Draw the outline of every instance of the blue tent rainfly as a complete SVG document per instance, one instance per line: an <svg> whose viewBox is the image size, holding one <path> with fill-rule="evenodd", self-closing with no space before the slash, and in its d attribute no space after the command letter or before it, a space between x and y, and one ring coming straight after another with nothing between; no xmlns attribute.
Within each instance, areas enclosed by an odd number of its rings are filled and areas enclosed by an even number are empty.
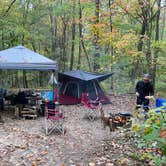
<svg viewBox="0 0 166 166"><path fill-rule="evenodd" d="M15 47L0 51L0 69L10 69L27 70L51 70L53 71L58 70L58 66L57 62L54 61L29 49L28 49L23 46L17 46Z"/></svg>

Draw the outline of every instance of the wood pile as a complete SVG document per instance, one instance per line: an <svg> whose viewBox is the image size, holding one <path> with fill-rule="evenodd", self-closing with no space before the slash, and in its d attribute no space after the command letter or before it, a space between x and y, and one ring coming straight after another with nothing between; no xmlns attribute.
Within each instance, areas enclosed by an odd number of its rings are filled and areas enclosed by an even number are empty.
<svg viewBox="0 0 166 166"><path fill-rule="evenodd" d="M23 110L21 112L21 117L26 118L33 118L33 119L37 118L37 109L34 105L33 107L27 107L23 108Z"/></svg>

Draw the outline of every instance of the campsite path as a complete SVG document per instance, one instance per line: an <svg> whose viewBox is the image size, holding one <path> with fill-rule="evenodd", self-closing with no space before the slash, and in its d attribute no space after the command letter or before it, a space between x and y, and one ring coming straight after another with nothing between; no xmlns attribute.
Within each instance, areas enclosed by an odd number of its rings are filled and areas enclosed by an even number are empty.
<svg viewBox="0 0 166 166"><path fill-rule="evenodd" d="M103 130L103 127L101 125L100 118L91 123L87 118L83 118L83 112L76 106L62 106L65 113L65 117L64 124L67 129L67 133L63 136L56 133L54 133L49 136L45 136L44 129L44 118L40 117L35 120L13 120L10 112L7 116L5 112L3 115L3 119L5 120L5 124L0 126L0 166L31 166L29 165L38 166L59 166L63 165L63 163L67 166L79 164L86 165L90 162L96 162L96 164L101 165L105 162L111 162L111 158L99 159L101 155L97 152L103 150L103 144L108 141L103 140L112 140L117 137L117 132L121 136L124 134L118 131L110 133L109 129ZM118 97L112 96L111 98L112 104L103 106L106 113L113 112L128 112L134 109L133 99L126 97ZM117 147L112 147L113 149L117 154L118 149Z"/></svg>

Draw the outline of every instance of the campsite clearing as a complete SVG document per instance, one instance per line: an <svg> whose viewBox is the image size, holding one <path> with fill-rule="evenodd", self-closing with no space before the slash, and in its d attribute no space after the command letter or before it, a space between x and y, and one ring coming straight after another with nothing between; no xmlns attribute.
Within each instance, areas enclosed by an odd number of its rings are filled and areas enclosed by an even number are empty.
<svg viewBox="0 0 166 166"><path fill-rule="evenodd" d="M10 112L4 112L3 114L4 124L0 125L0 165L5 166L28 166L32 165L49 166L61 166L63 163L67 166L80 164L81 165L89 165L89 163L99 165L105 165L109 163L117 164L123 161L127 163L127 164L136 163L133 159L125 157L128 152L133 152L133 153L137 150L134 142L129 140L126 136L127 132L126 133L119 130L110 133L109 129L104 130L102 125L100 119L96 119L94 122L90 122L87 118L83 118L83 114L77 106L63 106L65 113L65 125L67 129L66 135L60 135L56 133L53 133L49 136L45 136L44 127L44 118L40 117L35 120L18 120L12 119L12 116ZM125 96L111 96L112 104L106 105L103 106L106 113L113 112L131 112L134 108L134 101L132 98Z"/></svg>

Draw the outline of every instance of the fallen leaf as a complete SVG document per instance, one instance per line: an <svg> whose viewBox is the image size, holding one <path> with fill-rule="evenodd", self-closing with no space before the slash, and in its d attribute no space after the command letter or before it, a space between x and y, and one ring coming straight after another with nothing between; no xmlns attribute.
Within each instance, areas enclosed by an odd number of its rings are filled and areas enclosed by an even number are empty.
<svg viewBox="0 0 166 166"><path fill-rule="evenodd" d="M90 162L89 165L90 166L94 166L97 165L93 162Z"/></svg>
<svg viewBox="0 0 166 166"><path fill-rule="evenodd" d="M61 166L65 166L64 162L63 164L62 162Z"/></svg>
<svg viewBox="0 0 166 166"><path fill-rule="evenodd" d="M166 129L164 129L160 131L159 136L160 137L166 139Z"/></svg>
<svg viewBox="0 0 166 166"><path fill-rule="evenodd" d="M32 162L31 166L37 166L36 162Z"/></svg>
<svg viewBox="0 0 166 166"><path fill-rule="evenodd" d="M41 155L45 155L48 154L48 150L43 150L45 151L41 152Z"/></svg>

